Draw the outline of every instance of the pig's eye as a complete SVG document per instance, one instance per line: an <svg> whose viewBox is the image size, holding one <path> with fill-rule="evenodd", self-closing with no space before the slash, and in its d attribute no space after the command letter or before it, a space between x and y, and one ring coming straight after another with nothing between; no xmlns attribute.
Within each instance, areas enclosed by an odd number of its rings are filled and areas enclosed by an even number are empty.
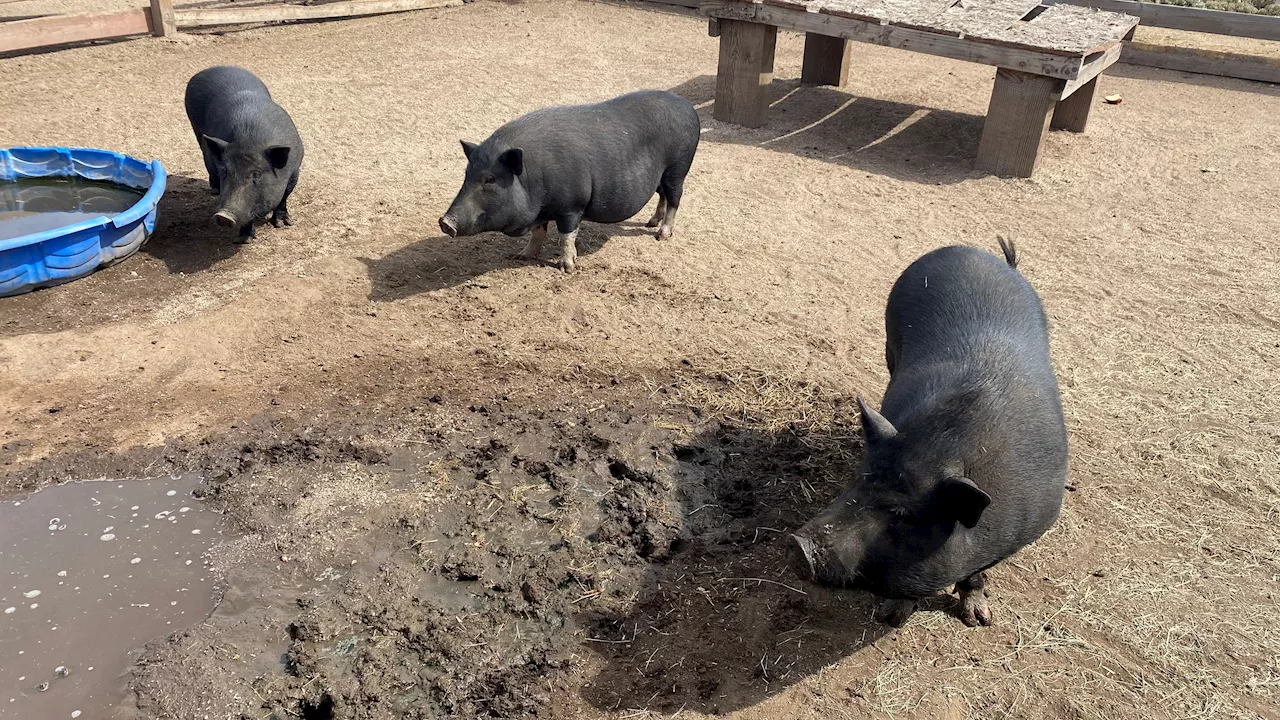
<svg viewBox="0 0 1280 720"><path fill-rule="evenodd" d="M488 185L492 184L496 182L496 177L492 176L485 176L482 180L483 184Z"/></svg>

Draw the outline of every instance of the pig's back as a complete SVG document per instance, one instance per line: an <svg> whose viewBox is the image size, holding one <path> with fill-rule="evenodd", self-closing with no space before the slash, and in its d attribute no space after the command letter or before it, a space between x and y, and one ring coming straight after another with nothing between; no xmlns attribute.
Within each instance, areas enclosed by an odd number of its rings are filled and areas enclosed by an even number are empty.
<svg viewBox="0 0 1280 720"><path fill-rule="evenodd" d="M248 70L232 66L215 66L202 71L193 76L187 85L184 102L189 119L198 130L211 129L228 124L237 113L242 113L244 106L262 103L274 105L268 89L260 79Z"/></svg>

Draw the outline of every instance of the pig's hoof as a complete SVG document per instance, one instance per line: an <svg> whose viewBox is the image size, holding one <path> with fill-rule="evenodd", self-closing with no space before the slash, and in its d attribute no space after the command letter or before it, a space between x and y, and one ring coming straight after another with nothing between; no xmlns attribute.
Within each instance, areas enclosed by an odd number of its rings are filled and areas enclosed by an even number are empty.
<svg viewBox="0 0 1280 720"><path fill-rule="evenodd" d="M659 215L656 215L646 222L646 228L655 228L659 226L663 220L663 216Z"/></svg>
<svg viewBox="0 0 1280 720"><path fill-rule="evenodd" d="M914 612L916 607L916 600L909 600L891 599L883 602L876 612L875 617L876 622L887 624L897 628L903 627Z"/></svg>
<svg viewBox="0 0 1280 720"><path fill-rule="evenodd" d="M660 241L670 240L673 236L673 231L668 228L660 229L656 235L656 239Z"/></svg>
<svg viewBox="0 0 1280 720"><path fill-rule="evenodd" d="M211 186L210 191L211 195L216 197L220 195L220 187Z"/></svg>
<svg viewBox="0 0 1280 720"><path fill-rule="evenodd" d="M293 222L290 215L286 213L280 213L278 212L273 214L271 221L273 227L278 228L285 226L292 226Z"/></svg>
<svg viewBox="0 0 1280 720"><path fill-rule="evenodd" d="M535 251L531 252L523 249L522 251L514 253L510 256L512 259L526 261L538 260L539 253Z"/></svg>
<svg viewBox="0 0 1280 720"><path fill-rule="evenodd" d="M969 627L986 626L991 626L993 621L990 609L983 590L962 592L961 601L960 617L963 623Z"/></svg>
<svg viewBox="0 0 1280 720"><path fill-rule="evenodd" d="M576 267L574 261L563 258L556 263L557 267L566 273L570 273L574 271Z"/></svg>

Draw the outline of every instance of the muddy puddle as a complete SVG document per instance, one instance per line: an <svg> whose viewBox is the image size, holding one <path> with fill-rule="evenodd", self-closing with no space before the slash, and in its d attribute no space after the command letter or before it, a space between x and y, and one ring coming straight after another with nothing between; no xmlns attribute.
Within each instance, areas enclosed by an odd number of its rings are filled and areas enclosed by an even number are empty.
<svg viewBox="0 0 1280 720"><path fill-rule="evenodd" d="M71 483L0 501L0 718L29 720L106 719L125 694L128 670L138 650L148 641L199 622L215 607L217 590L204 553L222 537L220 517L193 497L199 477L170 479Z"/></svg>
<svg viewBox="0 0 1280 720"><path fill-rule="evenodd" d="M102 217L113 217L127 210L143 197L142 191L109 183L82 181L32 179L13 182L0 182L0 241L11 239Z"/></svg>

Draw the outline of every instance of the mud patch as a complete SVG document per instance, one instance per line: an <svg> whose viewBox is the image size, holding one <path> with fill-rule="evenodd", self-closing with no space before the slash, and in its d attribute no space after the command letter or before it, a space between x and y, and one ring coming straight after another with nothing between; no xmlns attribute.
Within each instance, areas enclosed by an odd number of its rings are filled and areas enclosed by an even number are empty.
<svg viewBox="0 0 1280 720"><path fill-rule="evenodd" d="M214 607L217 589L204 554L221 537L220 516L193 497L200 478L188 475L176 479L69 483L0 503L0 623L0 718L31 720L95 719L108 717L108 709L125 696L128 667L144 642L202 621Z"/></svg>

